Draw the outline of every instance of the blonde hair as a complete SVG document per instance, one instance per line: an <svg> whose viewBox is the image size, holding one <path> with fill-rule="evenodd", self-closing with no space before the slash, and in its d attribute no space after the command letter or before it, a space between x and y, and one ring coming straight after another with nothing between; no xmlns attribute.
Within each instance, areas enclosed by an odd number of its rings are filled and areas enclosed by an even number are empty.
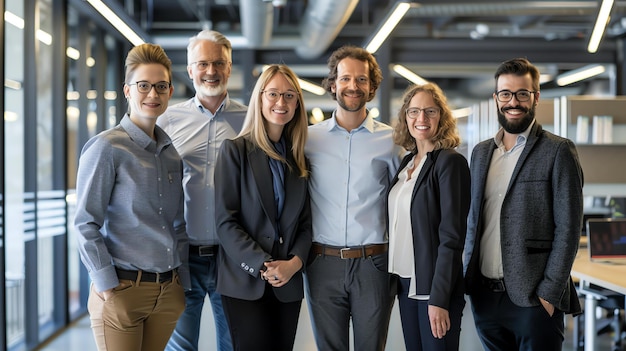
<svg viewBox="0 0 626 351"><path fill-rule="evenodd" d="M283 132L291 145L291 150L289 150L292 154L301 177L308 177L308 172L304 152L304 147L306 142L308 125L306 112L303 101L303 96L301 88L298 82L298 77L288 66L280 64L275 64L269 66L259 77L252 92L245 120L239 136L243 136L247 137L270 157L285 163L291 168L286 159L276 152L268 136L265 124L265 119L262 113L262 92L269 81L278 74L282 74L297 91L297 106L293 119L287 123Z"/></svg>
<svg viewBox="0 0 626 351"><path fill-rule="evenodd" d="M130 50L126 58L125 64L126 68L125 75L125 83L130 84L129 80L140 65L145 64L160 64L167 69L169 82L171 83L172 71L171 67L172 65L171 61L161 46L155 44L145 43L134 47Z"/></svg>
<svg viewBox="0 0 626 351"><path fill-rule="evenodd" d="M432 137L432 141L435 145L434 149L452 149L458 147L461 141L459 133L456 124L456 119L452 116L452 112L447 102L447 98L439 86L434 83L427 83L423 85L412 85L407 88L402 97L403 104L398 113L397 121L394 127L393 138L395 143L414 153L417 151L416 141L409 132L406 117L406 110L409 106L410 102L415 95L422 92L431 95L435 104L440 110L440 115L437 133Z"/></svg>

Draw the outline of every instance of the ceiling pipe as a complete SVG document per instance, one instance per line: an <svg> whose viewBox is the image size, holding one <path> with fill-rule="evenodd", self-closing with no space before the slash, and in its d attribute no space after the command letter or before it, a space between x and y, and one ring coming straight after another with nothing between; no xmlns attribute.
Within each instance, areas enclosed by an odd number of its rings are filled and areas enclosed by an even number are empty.
<svg viewBox="0 0 626 351"><path fill-rule="evenodd" d="M305 11L303 21L300 28L301 38L301 44L296 47L295 51L301 57L307 59L313 59L322 55L328 48L336 38L352 14L359 0L317 0L315 1L309 1Z"/></svg>
<svg viewBox="0 0 626 351"><path fill-rule="evenodd" d="M274 15L274 10L271 2L256 0L240 0L240 11L242 32L243 36L247 39L249 48L261 48L266 46L270 43L272 36L273 21Z"/></svg>

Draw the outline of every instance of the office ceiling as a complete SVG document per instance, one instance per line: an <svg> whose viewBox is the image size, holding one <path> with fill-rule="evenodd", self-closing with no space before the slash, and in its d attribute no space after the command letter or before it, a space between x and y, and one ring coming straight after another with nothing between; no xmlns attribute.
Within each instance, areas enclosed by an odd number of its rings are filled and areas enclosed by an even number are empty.
<svg viewBox="0 0 626 351"><path fill-rule="evenodd" d="M597 53L589 54L586 49L601 1L539 1L423 0L415 3L377 54L380 62L404 65L428 80L436 81L444 90L453 104L458 106L489 98L493 89L493 73L498 63L513 57L526 57L539 66L542 72L551 76L592 63L606 64L611 69L599 79L556 90L554 83L547 83L541 88L562 95L595 92L614 94L615 71L621 72L624 53L622 38L626 32L626 2L616 1L605 36ZM258 65L277 62L289 64L303 78L318 84L327 73L325 63L331 51L344 44L365 45L396 1L387 0L149 0L117 0L117 4L148 36L149 40L162 45L173 60L178 77L188 85L185 71L187 39L200 30L208 28L222 32L233 41L234 74L230 81L231 94L235 96L253 88L243 86L241 75L242 60L252 60ZM409 83L389 69L384 79L392 80L392 98L397 99ZM334 106L329 97L306 96L315 104ZM194 94L190 90L178 89L182 95Z"/></svg>

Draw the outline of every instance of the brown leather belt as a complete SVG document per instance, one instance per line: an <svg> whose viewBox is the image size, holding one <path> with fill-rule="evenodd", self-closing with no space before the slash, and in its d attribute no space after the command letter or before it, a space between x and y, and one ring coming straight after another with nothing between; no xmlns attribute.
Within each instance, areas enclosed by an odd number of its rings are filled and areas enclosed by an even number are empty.
<svg viewBox="0 0 626 351"><path fill-rule="evenodd" d="M376 244L354 247L341 247L327 246L316 243L313 243L312 250L313 254L339 257L342 259L360 258L374 256L387 252L388 248L388 244Z"/></svg>

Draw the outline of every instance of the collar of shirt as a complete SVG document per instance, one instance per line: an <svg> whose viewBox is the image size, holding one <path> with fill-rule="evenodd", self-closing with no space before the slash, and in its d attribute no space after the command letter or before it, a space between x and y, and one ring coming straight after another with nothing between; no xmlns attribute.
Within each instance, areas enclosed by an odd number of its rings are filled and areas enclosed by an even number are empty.
<svg viewBox="0 0 626 351"><path fill-rule="evenodd" d="M228 104L229 99L228 92L226 96L220 105L217 109L215 114L214 115L211 111L204 107L197 97L197 95L193 97L194 101L194 105L198 107L199 111L206 115L211 119L215 117L218 113L226 109Z"/></svg>
<svg viewBox="0 0 626 351"><path fill-rule="evenodd" d="M536 119L533 120L526 130L521 133L517 135L515 147L511 148L508 152L512 152L520 147L525 145L531 130L533 126L536 122ZM501 127L497 132L494 137L494 142L496 143L497 147L504 150L503 138L504 134L504 129Z"/></svg>
<svg viewBox="0 0 626 351"><path fill-rule="evenodd" d="M131 120L129 115L126 113L120 122L120 126L124 129L133 141L138 145L144 149L150 148L150 145L155 145L158 152L167 146L171 144L171 139L160 127L155 125L156 142L151 138Z"/></svg>
<svg viewBox="0 0 626 351"><path fill-rule="evenodd" d="M371 133L375 132L374 131L374 121L372 117L370 115L369 110L367 110L367 115L365 119L359 127L353 130L353 131L357 131L364 128L370 132ZM330 131L334 129L340 129L345 131L345 128L341 127L337 122L336 117L336 110L334 110L331 117L331 121L328 125L328 131Z"/></svg>

